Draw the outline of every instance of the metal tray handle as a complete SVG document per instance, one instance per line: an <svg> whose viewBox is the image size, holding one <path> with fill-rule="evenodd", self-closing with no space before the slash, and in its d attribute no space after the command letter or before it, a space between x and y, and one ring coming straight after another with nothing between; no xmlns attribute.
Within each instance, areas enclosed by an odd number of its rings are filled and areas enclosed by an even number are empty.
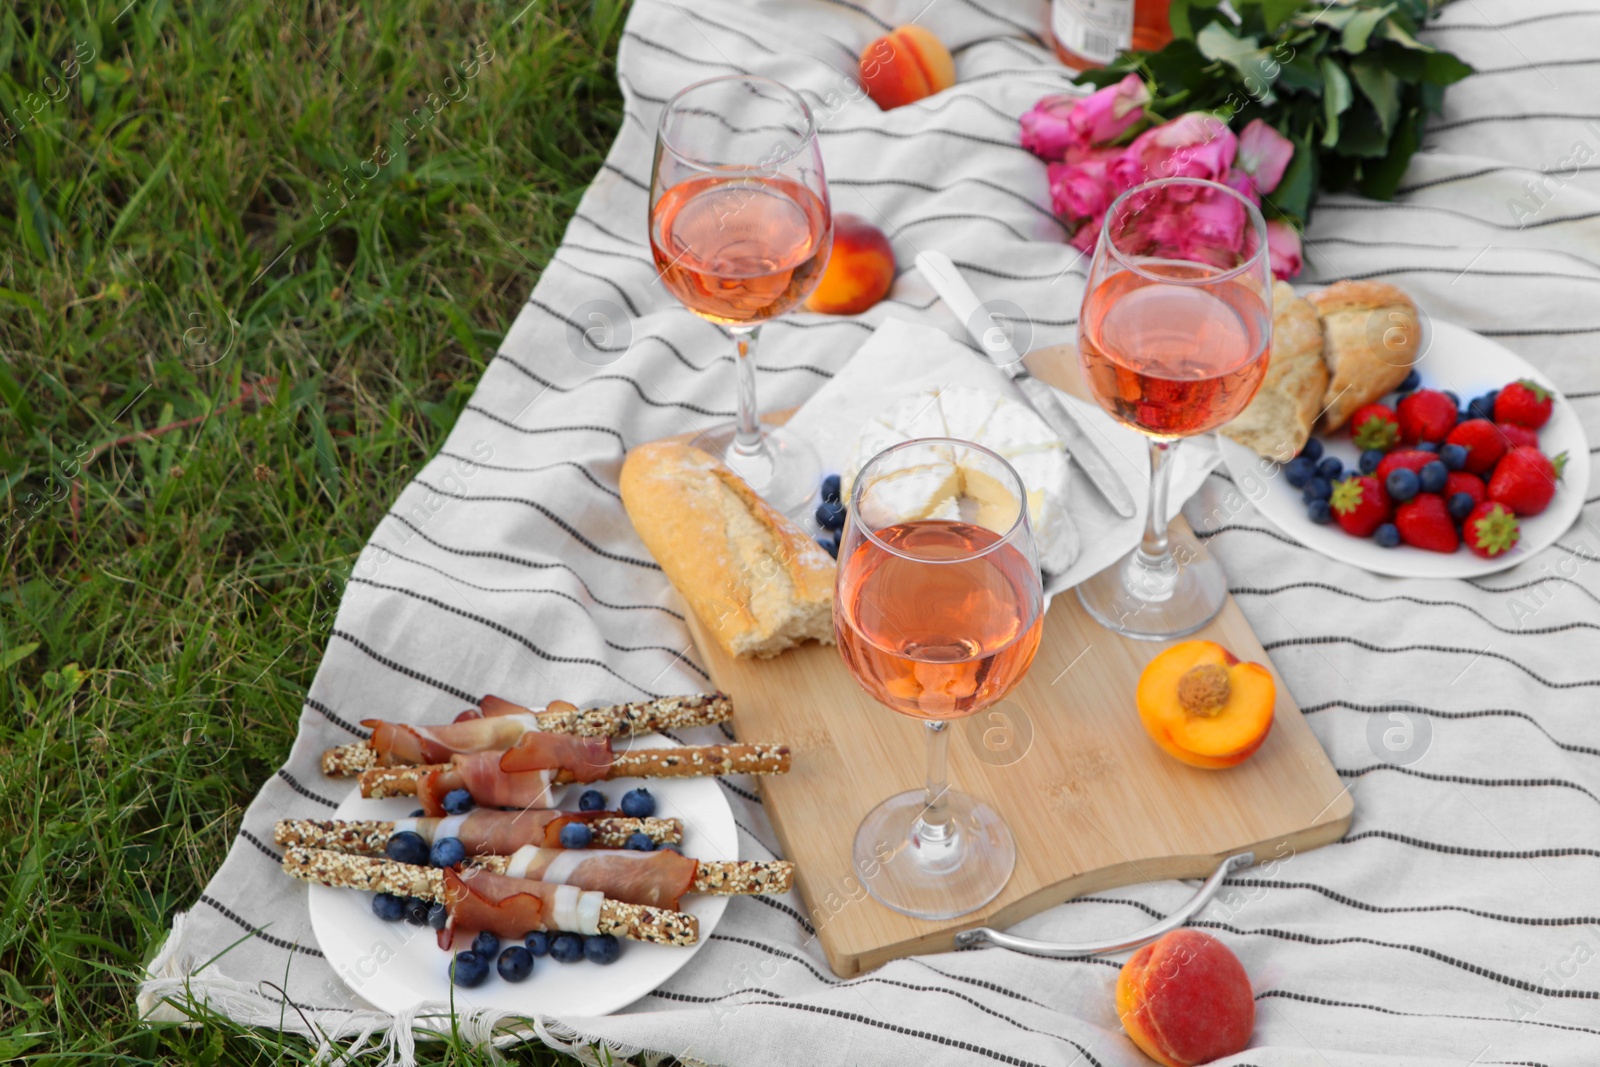
<svg viewBox="0 0 1600 1067"><path fill-rule="evenodd" d="M1061 943L1018 937L985 926L956 933L955 941L956 948L982 947L990 944L1020 952L1055 958L1066 958L1101 955L1137 948L1183 926L1204 909L1220 889L1226 877L1233 872L1254 865L1254 852L1248 851L1228 856L1184 905L1167 917L1128 936L1112 941L1073 943Z"/></svg>

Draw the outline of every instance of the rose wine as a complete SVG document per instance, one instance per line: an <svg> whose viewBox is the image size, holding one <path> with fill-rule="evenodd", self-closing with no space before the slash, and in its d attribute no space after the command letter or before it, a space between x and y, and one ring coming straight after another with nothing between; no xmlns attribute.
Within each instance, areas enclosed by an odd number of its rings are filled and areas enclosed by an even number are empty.
<svg viewBox="0 0 1600 1067"><path fill-rule="evenodd" d="M1040 588L1027 556L989 529L953 520L919 520L890 526L876 532L877 539L907 555L896 554L867 537L840 565L834 613L836 637L845 662L862 687L878 701L903 714L925 720L955 719L979 710L1002 698L1023 678L1038 648L1042 628Z"/></svg>
<svg viewBox="0 0 1600 1067"><path fill-rule="evenodd" d="M1235 417L1252 399L1266 374L1271 311L1263 296L1240 279L1211 283L1177 284L1123 270L1103 280L1085 302L1079 336L1080 361L1090 388L1102 406L1122 422L1158 438L1188 436L1210 431ZM1168 270L1171 277L1196 277L1203 268L1174 263Z"/></svg>
<svg viewBox="0 0 1600 1067"><path fill-rule="evenodd" d="M1053 0L1051 16L1051 35L1056 55L1068 66L1078 70L1104 66L1129 48L1154 52L1164 47L1173 37L1169 16L1170 0Z"/></svg>
<svg viewBox="0 0 1600 1067"><path fill-rule="evenodd" d="M830 214L821 197L803 185L786 179L748 176L734 178L700 177L674 186L664 193L651 211L650 233L653 256L664 285L687 307L711 321L728 324L757 323L789 311L809 294L826 265L831 248Z"/></svg>

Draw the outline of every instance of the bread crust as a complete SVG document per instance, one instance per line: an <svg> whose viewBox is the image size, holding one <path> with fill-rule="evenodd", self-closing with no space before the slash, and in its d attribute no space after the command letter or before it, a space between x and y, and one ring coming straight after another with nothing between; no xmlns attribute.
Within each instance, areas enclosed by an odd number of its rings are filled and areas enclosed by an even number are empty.
<svg viewBox="0 0 1600 1067"><path fill-rule="evenodd" d="M1323 357L1323 325L1314 305L1296 295L1290 285L1278 281L1273 290L1274 322L1268 369L1258 393L1242 413L1219 431L1268 459L1284 463L1304 446L1320 411L1329 376Z"/></svg>
<svg viewBox="0 0 1600 1067"><path fill-rule="evenodd" d="M808 534L758 496L744 481L706 452L685 443L662 440L629 451L621 473L620 488L625 507L638 535L714 639L731 655L772 656L809 638L831 644L834 561Z"/></svg>
<svg viewBox="0 0 1600 1067"><path fill-rule="evenodd" d="M1404 291L1387 283L1371 281L1341 281L1306 297L1322 316L1324 335L1324 358L1331 375L1323 399L1322 429L1329 432L1339 429L1360 408L1392 392L1406 378L1420 351L1421 331L1416 305Z"/></svg>

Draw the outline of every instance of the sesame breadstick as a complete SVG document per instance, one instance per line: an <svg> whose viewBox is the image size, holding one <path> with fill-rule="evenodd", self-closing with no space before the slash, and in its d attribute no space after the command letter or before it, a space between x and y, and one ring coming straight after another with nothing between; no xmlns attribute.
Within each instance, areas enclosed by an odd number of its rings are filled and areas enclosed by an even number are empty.
<svg viewBox="0 0 1600 1067"><path fill-rule="evenodd" d="M397 828L393 821L371 820L280 820L275 826L274 839L277 844L336 850L360 854L382 855L389 839ZM643 832L657 844L678 843L682 841L682 822L675 818L643 818L614 817L595 820L587 823L593 834L593 844L599 847L622 848L633 833Z"/></svg>
<svg viewBox="0 0 1600 1067"><path fill-rule="evenodd" d="M694 880L688 891L695 893L723 895L741 895L788 892L793 887L794 865L788 861L703 861L698 861ZM511 864L512 856L480 856L467 859L466 864L505 874Z"/></svg>

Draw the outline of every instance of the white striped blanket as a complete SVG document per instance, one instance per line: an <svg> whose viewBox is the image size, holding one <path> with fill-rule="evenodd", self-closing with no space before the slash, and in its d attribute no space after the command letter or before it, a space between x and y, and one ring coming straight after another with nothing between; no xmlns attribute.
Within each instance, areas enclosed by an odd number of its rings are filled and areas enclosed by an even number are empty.
<svg viewBox="0 0 1600 1067"><path fill-rule="evenodd" d="M383 1038L390 1061L409 1062L413 1019L389 1020L353 1000L314 944L303 887L278 874L270 828L278 817L327 817L338 793L317 774L317 754L361 734L353 723L376 711L434 720L489 692L520 698L628 699L707 686L663 577L629 529L614 486L625 447L729 417L734 386L726 341L657 285L644 235L653 129L661 102L686 83L725 70L759 72L802 89L817 108L835 210L862 214L889 231L903 266L923 247L949 251L986 299L1010 299L1032 316L1037 345L1072 339L1084 272L1049 213L1043 164L1017 146L1017 116L1068 79L1042 40L1046 4L991 0L758 2L639 0L628 21L619 62L627 119L602 171L444 448L392 506L351 578L289 758L249 808L225 865L175 926L141 1000L191 993L243 1021L317 1032L330 1044ZM1237 950L1258 988L1254 1047L1226 1064L1590 1064L1600 1060L1600 663L1600 528L1591 485L1584 520L1548 552L1482 582L1382 579L1318 557L1271 529L1216 473L1189 509L1231 516L1205 531L1241 603L1355 798L1355 824L1344 842L1242 872L1199 922ZM1462 54L1479 72L1453 88L1393 204L1324 195L1308 232L1306 282L1382 277L1408 288L1431 315L1493 336L1539 365L1571 398L1600 442L1600 4L1578 0L1470 0L1450 5L1426 38ZM654 993L612 1017L538 1020L537 1033L552 1044L604 1042L616 1051L657 1050L720 1064L1135 1065L1147 1063L1121 1032L1110 995L1119 959L1057 961L988 950L903 960L848 982L828 972L800 897L736 899L699 957ZM856 320L798 314L767 327L759 379L766 407L800 403L888 316L961 330L914 272L902 273L889 299ZM855 54L885 28L917 17L954 49L960 84L929 100L884 114L853 87ZM1024 933L1076 940L1125 932L1175 908L1194 886L1167 881L1093 894L1023 923ZM629 340L604 367L575 358L568 333L587 324L585 305L624 309ZM1378 760L1370 740L1403 708L1429 733L1422 758L1401 767ZM747 858L772 857L777 841L748 783L728 783ZM486 1036L492 1019L468 1019L467 1036Z"/></svg>

